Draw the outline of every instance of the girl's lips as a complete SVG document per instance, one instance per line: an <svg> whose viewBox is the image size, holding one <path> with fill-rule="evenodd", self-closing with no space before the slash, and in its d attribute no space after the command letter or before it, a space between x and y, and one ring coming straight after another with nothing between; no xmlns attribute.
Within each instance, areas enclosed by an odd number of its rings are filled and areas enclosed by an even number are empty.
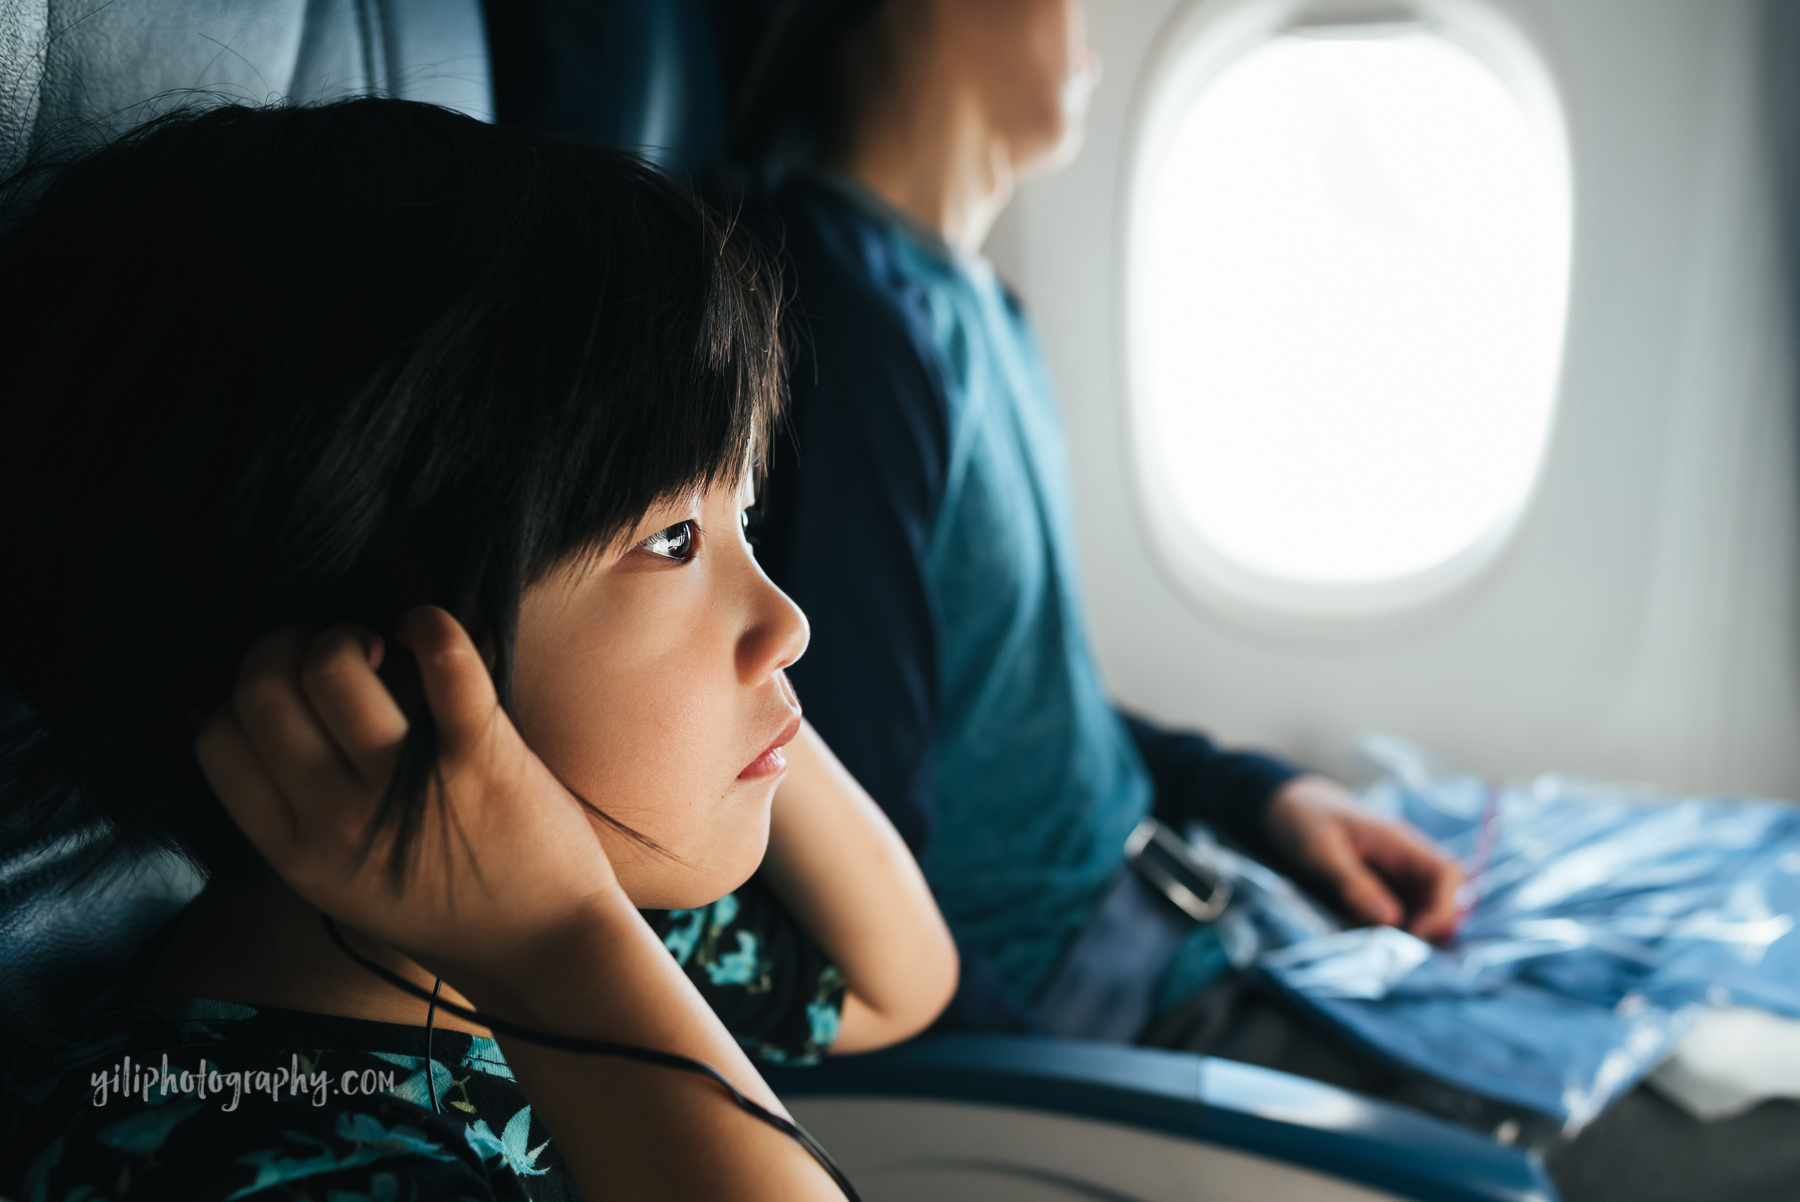
<svg viewBox="0 0 1800 1202"><path fill-rule="evenodd" d="M740 772L739 779L750 780L768 777L785 771L786 761L781 748L796 737L800 729L802 719L796 714L767 749Z"/></svg>

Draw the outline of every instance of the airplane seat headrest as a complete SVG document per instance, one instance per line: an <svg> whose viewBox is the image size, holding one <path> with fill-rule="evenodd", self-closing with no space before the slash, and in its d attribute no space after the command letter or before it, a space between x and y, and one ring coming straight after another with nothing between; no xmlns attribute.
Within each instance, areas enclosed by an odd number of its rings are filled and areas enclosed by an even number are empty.
<svg viewBox="0 0 1800 1202"><path fill-rule="evenodd" d="M554 135L633 150L666 169L697 178L711 168L724 148L730 80L724 49L754 17L737 4L717 5L704 0L538 0L489 6L494 47L498 119Z"/></svg>
<svg viewBox="0 0 1800 1202"><path fill-rule="evenodd" d="M492 80L480 0L0 0L0 176L10 172L46 140L91 131L115 134L170 108L197 102L317 101L373 93L431 102L492 119Z"/></svg>
<svg viewBox="0 0 1800 1202"><path fill-rule="evenodd" d="M48 1029L83 1006L123 972L138 952L201 888L203 881L185 861L163 853L103 858L107 834L100 819L61 815L41 829L27 830L17 816L0 814L0 1043ZM28 711L14 690L0 681L0 742L15 736L28 719Z"/></svg>
<svg viewBox="0 0 1800 1202"><path fill-rule="evenodd" d="M431 102L491 120L493 90L483 13L479 0L0 0L0 178L13 172L41 147L120 133L143 120L184 104L327 100L372 93ZM0 815L0 1041L47 1028L120 974L144 941L196 893L202 882L189 866L171 857L147 855L117 861L103 873L89 873L104 841L100 827L71 818L31 833ZM27 712L16 691L0 681L0 739L19 728Z"/></svg>

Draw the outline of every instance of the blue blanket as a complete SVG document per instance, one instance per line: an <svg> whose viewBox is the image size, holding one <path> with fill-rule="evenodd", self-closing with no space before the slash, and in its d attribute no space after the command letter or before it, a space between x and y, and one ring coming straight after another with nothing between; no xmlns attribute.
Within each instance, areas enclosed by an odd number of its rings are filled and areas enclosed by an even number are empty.
<svg viewBox="0 0 1800 1202"><path fill-rule="evenodd" d="M1385 773L1364 795L1370 806L1412 822L1460 859L1469 878L1467 918L1453 946L1437 949L1393 928L1325 931L1292 898L1258 891L1265 950L1259 966L1279 988L1377 1053L1467 1089L1560 1119L1572 1132L1651 1072L1708 1006L1737 1005L1800 1018L1800 806L1784 802L1731 799L1665 801L1635 790L1552 776L1501 789L1437 767L1404 742L1380 737L1367 747Z"/></svg>

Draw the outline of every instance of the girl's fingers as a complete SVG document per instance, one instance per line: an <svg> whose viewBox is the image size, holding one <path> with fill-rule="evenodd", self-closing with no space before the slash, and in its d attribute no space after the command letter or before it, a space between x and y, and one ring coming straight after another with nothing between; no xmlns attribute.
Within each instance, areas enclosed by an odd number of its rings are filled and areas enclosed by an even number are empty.
<svg viewBox="0 0 1800 1202"><path fill-rule="evenodd" d="M440 742L446 756L452 758L490 735L499 704L488 668L461 625L447 612L435 606L422 606L407 613L395 633L413 653L418 662L423 690L440 732Z"/></svg>
<svg viewBox="0 0 1800 1202"><path fill-rule="evenodd" d="M359 783L353 768L312 709L300 686L299 664L310 633L290 626L270 633L253 644L242 665L231 704L244 735L275 786L294 808L304 828L310 811L357 795Z"/></svg>
<svg viewBox="0 0 1800 1202"><path fill-rule="evenodd" d="M195 751L204 776L236 824L273 865L289 861L299 841L300 824L295 813L257 757L235 713L227 706L223 706L206 722L196 740Z"/></svg>
<svg viewBox="0 0 1800 1202"><path fill-rule="evenodd" d="M311 710L344 757L366 785L385 789L409 725L404 714L376 672L379 642L373 634L353 624L339 624L317 635L305 648L300 662L299 680Z"/></svg>

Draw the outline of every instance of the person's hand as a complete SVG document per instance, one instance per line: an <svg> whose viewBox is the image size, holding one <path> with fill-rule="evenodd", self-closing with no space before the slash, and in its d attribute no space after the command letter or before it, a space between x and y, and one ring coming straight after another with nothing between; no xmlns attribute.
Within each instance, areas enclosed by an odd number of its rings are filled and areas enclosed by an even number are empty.
<svg viewBox="0 0 1800 1202"><path fill-rule="evenodd" d="M1265 818L1270 839L1287 861L1279 866L1354 919L1369 924L1402 927L1421 939L1440 943L1453 935L1460 921L1458 894L1462 880L1460 865L1437 850L1414 829L1370 813L1343 787L1323 776L1307 775L1290 780L1270 801Z"/></svg>
<svg viewBox="0 0 1800 1202"><path fill-rule="evenodd" d="M499 704L486 665L460 625L442 609L423 607L408 614L396 632L418 661L423 690L439 731L439 775L422 817L410 870L399 887L387 872L392 835L383 835L366 858L360 856L364 835L390 779L409 724L377 673L383 649L376 635L347 624L318 633L287 627L261 638L246 655L231 702L209 718L195 744L202 769L227 810L279 875L306 901L343 924L390 944L444 977L486 976L602 905L616 901L617 885L591 819L524 742Z"/></svg>

